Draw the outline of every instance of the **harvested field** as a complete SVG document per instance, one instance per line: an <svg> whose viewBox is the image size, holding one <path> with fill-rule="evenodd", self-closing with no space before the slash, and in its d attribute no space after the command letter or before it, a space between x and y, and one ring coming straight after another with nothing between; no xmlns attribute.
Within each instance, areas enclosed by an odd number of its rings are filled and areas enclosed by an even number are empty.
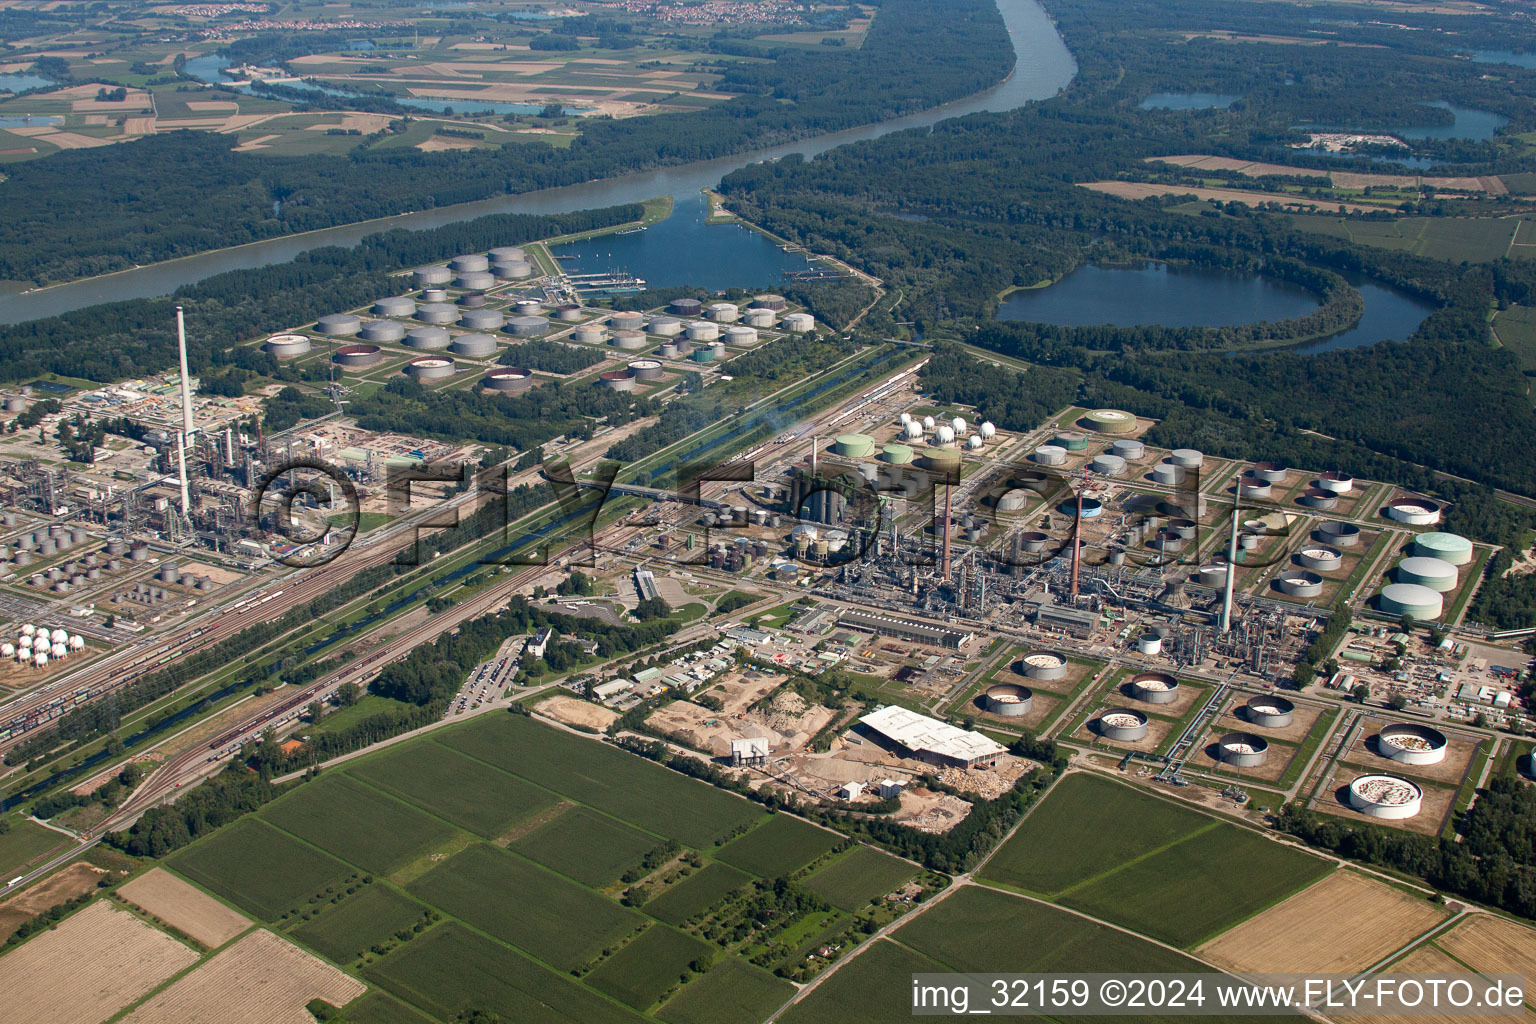
<svg viewBox="0 0 1536 1024"><path fill-rule="evenodd" d="M233 1018L244 1024L312 1024L313 1019L305 1004L317 998L338 1007L364 994L367 986L268 931L260 930L250 934L159 993L125 1018L123 1024L225 1024Z"/></svg>
<svg viewBox="0 0 1536 1024"><path fill-rule="evenodd" d="M573 697L558 696L539 703L536 709L538 713L564 724L604 730L619 717L618 713L600 705Z"/></svg>
<svg viewBox="0 0 1536 1024"><path fill-rule="evenodd" d="M1082 182L1082 187L1130 200L1167 195L1191 195L1198 199L1238 203L1252 207L1274 203L1288 209L1337 211L1341 208L1350 212L1368 212L1384 209L1380 206L1352 203L1339 203L1308 198L1236 189L1195 187L1124 181Z"/></svg>
<svg viewBox="0 0 1536 1024"><path fill-rule="evenodd" d="M415 148L422 152L435 152L453 150L465 150L478 148L479 144L478 140L435 135L416 144Z"/></svg>
<svg viewBox="0 0 1536 1024"><path fill-rule="evenodd" d="M1503 918L1487 914L1480 914L1470 918L1435 940L1437 945L1478 972L1517 972L1525 974L1527 978L1536 977L1536 931Z"/></svg>
<svg viewBox="0 0 1536 1024"><path fill-rule="evenodd" d="M125 884L118 891L119 895L205 946L215 948L232 939L251 924L250 920L189 884L157 867Z"/></svg>
<svg viewBox="0 0 1536 1024"><path fill-rule="evenodd" d="M197 952L148 925L128 911L98 900L52 929L44 931L0 959L0 991L4 991L8 1018L20 1021L46 1021L50 1024L99 1024L143 996L171 976L197 962Z"/></svg>
<svg viewBox="0 0 1536 1024"><path fill-rule="evenodd" d="M1228 931L1197 950L1205 960L1238 971L1352 973L1367 968L1445 919L1446 912L1432 904L1349 870L1338 870L1314 885Z"/></svg>
<svg viewBox="0 0 1536 1024"><path fill-rule="evenodd" d="M1516 1016L1485 1014L1413 1014L1331 1015L1340 1024L1510 1024L1517 1020L1530 1024L1536 1017L1528 1008ZM1416 949L1406 957L1389 966L1383 973L1420 975L1467 974L1466 968L1439 949L1427 945Z"/></svg>
<svg viewBox="0 0 1536 1024"><path fill-rule="evenodd" d="M0 904L0 940L7 938L24 922L41 912L95 888L104 871L87 863L74 863L31 886Z"/></svg>

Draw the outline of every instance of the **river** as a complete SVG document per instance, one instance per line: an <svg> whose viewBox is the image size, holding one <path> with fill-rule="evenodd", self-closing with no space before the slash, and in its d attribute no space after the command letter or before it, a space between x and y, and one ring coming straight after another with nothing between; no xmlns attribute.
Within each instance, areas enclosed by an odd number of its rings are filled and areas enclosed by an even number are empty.
<svg viewBox="0 0 1536 1024"><path fill-rule="evenodd" d="M716 184L728 173L752 163L797 154L812 157L840 145L875 138L891 132L932 125L944 119L984 111L1004 111L1053 96L1071 81L1077 65L1049 18L1035 0L997 0L1018 58L1013 74L999 85L961 100L893 120L723 158L655 169L581 184L489 199L262 241L26 292L16 285L0 296L0 323L15 323L59 314L96 304L169 294L182 286L225 272L286 262L308 249L328 245L354 245L364 236L393 228L426 229L496 213L546 214L610 206L665 195L686 198Z"/></svg>

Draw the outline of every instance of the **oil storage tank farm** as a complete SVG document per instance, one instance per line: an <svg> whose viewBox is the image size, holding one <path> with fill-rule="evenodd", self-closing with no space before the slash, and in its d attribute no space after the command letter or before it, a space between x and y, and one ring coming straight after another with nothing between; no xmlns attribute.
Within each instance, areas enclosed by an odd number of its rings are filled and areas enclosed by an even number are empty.
<svg viewBox="0 0 1536 1024"><path fill-rule="evenodd" d="M1441 514L1441 507L1438 503L1424 499L1400 499L1389 505L1386 511L1390 518L1408 525L1431 525L1439 522Z"/></svg>
<svg viewBox="0 0 1536 1024"><path fill-rule="evenodd" d="M1079 422L1088 429L1103 434L1116 434L1129 432L1135 428L1136 422L1134 415L1124 411L1113 409L1097 409L1086 413Z"/></svg>
<svg viewBox="0 0 1536 1024"><path fill-rule="evenodd" d="M444 328L437 325L413 328L406 332L404 343L407 347L422 350L439 350L447 348L451 341L451 334Z"/></svg>
<svg viewBox="0 0 1536 1024"><path fill-rule="evenodd" d="M489 334L477 333L468 333L457 336L449 346L449 350L456 354L472 358L487 358L495 354L497 350L497 343L495 338Z"/></svg>
<svg viewBox="0 0 1536 1024"><path fill-rule="evenodd" d="M1145 739L1148 734L1148 717L1142 712L1128 708L1114 708L1104 712L1096 719L1094 724L1099 735L1108 740L1131 743Z"/></svg>
<svg viewBox="0 0 1536 1024"><path fill-rule="evenodd" d="M1377 738L1377 751L1384 757L1403 764L1416 765L1427 765L1439 763L1446 758L1448 740L1444 733L1427 725L1415 723L1398 723L1381 728Z"/></svg>
<svg viewBox="0 0 1536 1024"><path fill-rule="evenodd" d="M1336 571L1342 567L1342 553L1332 548L1320 546L1309 546L1303 548L1296 556L1297 563L1304 568L1320 572Z"/></svg>
<svg viewBox="0 0 1536 1024"><path fill-rule="evenodd" d="M1348 795L1350 806L1367 816L1388 820L1400 820L1410 818L1418 814L1422 806L1423 793L1419 786L1408 780L1388 775L1372 774L1358 777L1349 784Z"/></svg>
<svg viewBox="0 0 1536 1024"><path fill-rule="evenodd" d="M1016 667L1016 671L1027 678L1040 681L1058 680L1066 676L1069 662L1066 655L1058 651L1037 650L1024 653Z"/></svg>
<svg viewBox="0 0 1536 1024"><path fill-rule="evenodd" d="M1162 704L1171 703L1178 698L1179 682L1171 676L1159 673L1141 673L1132 677L1128 686L1133 697L1150 704Z"/></svg>
<svg viewBox="0 0 1536 1024"><path fill-rule="evenodd" d="M1225 764L1236 767L1253 767L1261 765L1267 760L1269 745L1268 740L1253 733L1241 732L1233 732L1223 736L1216 742L1216 755L1218 760Z"/></svg>
<svg viewBox="0 0 1536 1024"><path fill-rule="evenodd" d="M289 360L307 353L311 350L310 340L307 336L299 334L277 334L266 339L263 347L278 360Z"/></svg>
<svg viewBox="0 0 1536 1024"><path fill-rule="evenodd" d="M1028 687L1010 683L1000 683L990 687L985 691L983 703L986 711L996 715L1011 717L1028 715L1032 709L1033 692Z"/></svg>
<svg viewBox="0 0 1536 1024"><path fill-rule="evenodd" d="M1295 704L1288 699L1274 695L1265 694L1256 696L1247 701L1243 710L1244 718L1253 725L1264 728L1281 729L1290 726L1294 719Z"/></svg>
<svg viewBox="0 0 1536 1024"><path fill-rule="evenodd" d="M525 390L533 385L533 375L528 369L515 367L500 367L488 372L482 382L483 386L488 390L505 393L513 393Z"/></svg>
<svg viewBox="0 0 1536 1024"><path fill-rule="evenodd" d="M456 371L455 360L445 356L427 356L411 360L404 367L402 372L419 380L437 380L453 376Z"/></svg>
<svg viewBox="0 0 1536 1024"><path fill-rule="evenodd" d="M1380 600L1380 611L1391 616L1409 615L1416 619L1430 620L1439 618L1444 612L1442 593L1421 585L1406 583L1392 583L1383 588Z"/></svg>
<svg viewBox="0 0 1536 1024"><path fill-rule="evenodd" d="M354 335L361 329L362 323L358 317L350 314L331 314L318 318L316 329L319 333L334 337L341 337Z"/></svg>
<svg viewBox="0 0 1536 1024"><path fill-rule="evenodd" d="M1396 578L1400 583L1421 586L1440 593L1445 593L1455 589L1458 579L1457 567L1438 558L1419 556L1412 556L1402 560L1396 568Z"/></svg>
<svg viewBox="0 0 1536 1024"><path fill-rule="evenodd" d="M1438 559L1454 566L1465 565L1472 561L1474 554L1472 542L1466 538L1452 533L1434 532L1417 535L1414 541L1414 554L1423 557Z"/></svg>

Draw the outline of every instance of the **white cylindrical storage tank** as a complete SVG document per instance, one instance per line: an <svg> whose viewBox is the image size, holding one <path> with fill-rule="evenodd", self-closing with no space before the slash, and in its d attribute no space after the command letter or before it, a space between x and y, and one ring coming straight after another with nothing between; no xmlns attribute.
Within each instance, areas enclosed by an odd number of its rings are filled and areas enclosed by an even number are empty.
<svg viewBox="0 0 1536 1024"><path fill-rule="evenodd" d="M1400 763L1414 765L1427 765L1439 763L1445 759L1448 747L1448 740L1445 734L1429 726L1415 723L1397 723L1382 728L1376 739L1377 751L1382 756Z"/></svg>
<svg viewBox="0 0 1536 1024"><path fill-rule="evenodd" d="M1127 708L1116 708L1105 711L1095 720L1094 724L1099 735L1108 740L1117 742L1134 743L1145 739L1148 734L1148 717L1142 712Z"/></svg>
<svg viewBox="0 0 1536 1024"><path fill-rule="evenodd" d="M532 386L534 381L533 375L528 369L515 367L500 367L488 372L482 382L482 386L489 390L504 393L513 393L525 390Z"/></svg>
<svg viewBox="0 0 1536 1024"><path fill-rule="evenodd" d="M356 316L349 314L329 314L318 319L316 328L317 332L330 336L338 337L355 335L361 329L361 320Z"/></svg>
<svg viewBox="0 0 1536 1024"><path fill-rule="evenodd" d="M525 316L542 315L544 307L542 303L534 299L519 299L513 305L513 310L516 315Z"/></svg>
<svg viewBox="0 0 1536 1024"><path fill-rule="evenodd" d="M445 356L429 356L414 359L406 364L402 372L419 380L438 380L453 376L456 371L455 360Z"/></svg>
<svg viewBox="0 0 1536 1024"><path fill-rule="evenodd" d="M1400 584L1417 585L1439 593L1445 593L1455 589L1458 581L1457 567L1437 558L1414 556L1403 559L1396 568L1396 577Z"/></svg>
<svg viewBox="0 0 1536 1024"><path fill-rule="evenodd" d="M446 289L437 287L425 288L420 292L419 297L422 302L437 303L444 303L448 301L449 296Z"/></svg>
<svg viewBox="0 0 1536 1024"><path fill-rule="evenodd" d="M460 316L459 324L468 330L481 332L497 330L504 326L505 320L504 314L498 310L485 308L465 309Z"/></svg>
<svg viewBox="0 0 1536 1024"><path fill-rule="evenodd" d="M665 337L675 337L683 331L684 324L680 319L670 316L656 316L651 319L646 328L648 333Z"/></svg>
<svg viewBox="0 0 1536 1024"><path fill-rule="evenodd" d="M663 365L657 360L646 359L633 361L628 364L628 369L633 372L638 380L647 381L659 379L663 374Z"/></svg>
<svg viewBox="0 0 1536 1024"><path fill-rule="evenodd" d="M648 343L644 334L637 331L618 330L613 332L610 341L613 346L626 351L638 351L647 347Z"/></svg>
<svg viewBox="0 0 1536 1024"><path fill-rule="evenodd" d="M1147 703L1154 704L1166 704L1174 702L1178 698L1179 684L1174 677L1159 673L1141 673L1132 677L1129 686L1132 696Z"/></svg>
<svg viewBox="0 0 1536 1024"><path fill-rule="evenodd" d="M643 313L631 311L614 312L609 318L609 324L615 330L621 330L638 331L645 325L645 315Z"/></svg>
<svg viewBox="0 0 1536 1024"><path fill-rule="evenodd" d="M1267 482L1271 484L1284 483L1289 473L1289 468L1282 463L1270 461L1256 463L1249 473L1253 478Z"/></svg>
<svg viewBox="0 0 1536 1024"><path fill-rule="evenodd" d="M526 259L526 251L521 247L513 246L492 247L486 254L491 263Z"/></svg>
<svg viewBox="0 0 1536 1024"><path fill-rule="evenodd" d="M1203 454L1197 450L1185 448L1172 451L1169 458L1173 465L1187 470L1192 469L1200 469L1203 465Z"/></svg>
<svg viewBox="0 0 1536 1024"><path fill-rule="evenodd" d="M1089 466L1094 472L1104 476L1119 477L1125 474L1127 467L1125 460L1119 456L1111 454L1101 454L1094 457Z"/></svg>
<svg viewBox="0 0 1536 1024"><path fill-rule="evenodd" d="M566 303L556 307L554 313L556 319L565 322L571 322L579 320L582 314L580 305Z"/></svg>
<svg viewBox="0 0 1536 1024"><path fill-rule="evenodd" d="M1064 448L1054 445L1041 445L1033 454L1034 460L1041 465L1050 466L1061 466L1067 463L1067 454Z"/></svg>
<svg viewBox="0 0 1536 1024"><path fill-rule="evenodd" d="M378 299L374 305L372 311L376 316L391 317L408 317L414 314L416 307L416 302L408 296L395 296Z"/></svg>
<svg viewBox="0 0 1536 1024"><path fill-rule="evenodd" d="M1440 521L1441 507L1438 503L1422 499L1402 499L1388 506L1387 513L1390 518L1408 525L1431 525Z"/></svg>
<svg viewBox="0 0 1536 1024"><path fill-rule="evenodd" d="M384 359L380 347L372 344L351 344L336 349L332 355L332 362L339 366L350 368L362 368L376 365ZM129 557L139 560L132 550ZM147 547L143 549L145 553L142 557L147 557Z"/></svg>
<svg viewBox="0 0 1536 1024"><path fill-rule="evenodd" d="M1317 546L1309 546L1300 550L1296 557L1297 563L1304 568L1320 572L1336 571L1342 568L1342 556L1341 552L1332 548Z"/></svg>
<svg viewBox="0 0 1536 1024"><path fill-rule="evenodd" d="M1353 478L1348 474L1336 471L1329 471L1320 475L1315 483L1318 488L1338 494L1351 492L1353 485Z"/></svg>
<svg viewBox="0 0 1536 1024"><path fill-rule="evenodd" d="M1299 503L1311 508L1322 510L1330 510L1336 507L1339 499L1337 493L1316 487L1307 487L1298 498Z"/></svg>
<svg viewBox="0 0 1536 1024"><path fill-rule="evenodd" d="M454 257L449 262L449 268L456 273L475 272L483 272L489 268L489 260L487 256L479 254L467 254Z"/></svg>
<svg viewBox="0 0 1536 1024"><path fill-rule="evenodd" d="M521 280L533 276L534 268L531 263L524 260L507 260L509 261L495 263L492 268L493 277L506 280Z"/></svg>
<svg viewBox="0 0 1536 1024"><path fill-rule="evenodd" d="M507 330L515 336L524 337L529 337L541 334L548 330L549 324L547 318L540 316L515 316L507 323Z"/></svg>
<svg viewBox="0 0 1536 1024"><path fill-rule="evenodd" d="M1038 650L1024 653L1015 669L1018 673L1028 678L1039 681L1049 681L1062 679L1066 676L1069 665L1068 657L1059 651Z"/></svg>
<svg viewBox="0 0 1536 1024"><path fill-rule="evenodd" d="M1260 695L1249 699L1243 710L1243 717L1253 725L1264 728L1281 729L1293 724L1295 707L1294 703L1285 698L1272 695Z"/></svg>
<svg viewBox="0 0 1536 1024"><path fill-rule="evenodd" d="M457 275L454 282L455 287L463 290L476 291L485 291L495 286L496 278L488 272L466 272Z"/></svg>
<svg viewBox="0 0 1536 1024"><path fill-rule="evenodd" d="M1010 683L1000 683L987 688L983 696L984 708L988 713L1005 717L1020 717L1028 715L1032 710L1033 691L1027 687Z"/></svg>
<svg viewBox="0 0 1536 1024"><path fill-rule="evenodd" d="M1299 570L1287 570L1274 579L1274 588L1289 596L1307 598L1322 596L1323 578L1315 572Z"/></svg>
<svg viewBox="0 0 1536 1024"><path fill-rule="evenodd" d="M754 328L743 326L733 326L725 329L723 341L729 345L744 347L756 344L759 339L758 333Z"/></svg>
<svg viewBox="0 0 1536 1024"><path fill-rule="evenodd" d="M777 320L777 316L773 311L764 309L749 309L743 314L742 321L747 325L754 328L772 328Z"/></svg>
<svg viewBox="0 0 1536 1024"><path fill-rule="evenodd" d="M1418 814L1422 806L1422 790L1417 784L1402 778L1378 774L1359 776L1350 783L1348 792L1351 807L1370 817L1387 820L1400 820L1410 818Z"/></svg>
<svg viewBox="0 0 1536 1024"><path fill-rule="evenodd" d="M419 306L415 315L416 319L424 323L433 324L446 324L455 322L458 318L459 314L458 308L450 303L433 302L423 304Z"/></svg>
<svg viewBox="0 0 1536 1024"><path fill-rule="evenodd" d="M449 347L451 336L448 330L439 326L414 327L405 333L404 344L408 347L421 350L439 350Z"/></svg>
<svg viewBox="0 0 1536 1024"><path fill-rule="evenodd" d="M1229 567L1224 563L1210 563L1199 568L1195 580L1201 585L1212 588L1224 588Z"/></svg>
<svg viewBox="0 0 1536 1024"><path fill-rule="evenodd" d="M718 302L710 305L705 312L705 316L710 320L719 323L733 323L740 318L739 308L735 304L724 302Z"/></svg>
<svg viewBox="0 0 1536 1024"><path fill-rule="evenodd" d="M1274 487L1270 481L1248 477L1243 477L1239 485L1240 492L1243 497L1259 499L1267 499L1272 497Z"/></svg>
<svg viewBox="0 0 1536 1024"><path fill-rule="evenodd" d="M715 341L719 335L719 329L717 325L706 321L700 321L687 324L686 335L691 341Z"/></svg>
<svg viewBox="0 0 1536 1024"><path fill-rule="evenodd" d="M1168 462L1156 464L1152 469L1152 475L1154 482L1168 486L1175 486L1183 482L1186 470L1181 467Z"/></svg>
<svg viewBox="0 0 1536 1024"><path fill-rule="evenodd" d="M311 350L311 344L308 337L300 334L280 334L269 337L264 343L264 349L279 360L288 360L307 353Z"/></svg>
<svg viewBox="0 0 1536 1024"><path fill-rule="evenodd" d="M1336 548L1346 548L1358 546L1361 538L1361 532L1359 527L1351 523L1334 520L1329 520L1321 523L1316 532L1316 536L1327 544Z"/></svg>
<svg viewBox="0 0 1536 1024"><path fill-rule="evenodd" d="M592 344L603 344L607 339L607 332L601 327L590 325L576 328L572 335L573 340L581 343Z"/></svg>
<svg viewBox="0 0 1536 1024"><path fill-rule="evenodd" d="M784 330L794 333L804 333L812 331L816 325L814 319L811 315L804 313L792 313L785 316L781 321L781 325Z"/></svg>
<svg viewBox="0 0 1536 1024"><path fill-rule="evenodd" d="M1138 653L1148 656L1156 656L1161 654L1163 645L1162 638L1153 633L1145 633L1137 638L1135 644Z"/></svg>
<svg viewBox="0 0 1536 1024"><path fill-rule="evenodd" d="M605 372L599 375L599 384L611 390L625 392L635 391L636 385L636 379L632 371L626 369Z"/></svg>
<svg viewBox="0 0 1536 1024"><path fill-rule="evenodd" d="M1266 762L1269 745L1269 740L1252 733L1234 732L1222 736L1216 743L1217 759L1223 763L1236 767L1256 767Z"/></svg>
<svg viewBox="0 0 1536 1024"><path fill-rule="evenodd" d="M493 356L497 351L497 343L495 338L488 334L478 333L468 333L457 336L449 346L449 350L458 355L481 359Z"/></svg>
<svg viewBox="0 0 1536 1024"><path fill-rule="evenodd" d="M358 335L365 341L377 343L396 343L401 341L405 338L406 329L403 324L393 321L371 321L363 325Z"/></svg>
<svg viewBox="0 0 1536 1024"><path fill-rule="evenodd" d="M452 279L452 272L445 266L420 267L412 272L414 286L421 288L436 286L446 286Z"/></svg>
<svg viewBox="0 0 1536 1024"><path fill-rule="evenodd" d="M1142 441L1134 439L1117 439L1112 442L1110 449L1112 453L1128 461L1140 459L1145 456L1145 446Z"/></svg>
<svg viewBox="0 0 1536 1024"><path fill-rule="evenodd" d="M1473 543L1466 538L1452 533L1435 532L1418 535L1414 541L1414 553L1419 556L1439 559L1455 566L1465 565L1471 562L1474 556Z"/></svg>

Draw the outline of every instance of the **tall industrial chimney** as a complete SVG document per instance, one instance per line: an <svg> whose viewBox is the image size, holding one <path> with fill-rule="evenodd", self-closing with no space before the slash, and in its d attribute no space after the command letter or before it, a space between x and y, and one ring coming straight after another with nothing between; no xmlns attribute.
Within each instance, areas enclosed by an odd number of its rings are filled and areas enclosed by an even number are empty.
<svg viewBox="0 0 1536 1024"><path fill-rule="evenodd" d="M1231 625L1238 544L1238 527L1240 516L1241 477L1235 479L1236 486L1230 533L1227 574L1225 582L1222 614L1220 624L1220 631L1223 635L1230 630Z"/></svg>
<svg viewBox="0 0 1536 1024"><path fill-rule="evenodd" d="M950 538L951 530L951 484L946 478L945 487L945 509L942 527L943 533L942 579L946 580L950 579L950 568L951 546Z"/></svg>
<svg viewBox="0 0 1536 1024"><path fill-rule="evenodd" d="M190 519L189 490L185 456L185 435L177 434L177 453L181 511L183 516Z"/></svg>
<svg viewBox="0 0 1536 1024"><path fill-rule="evenodd" d="M188 358L184 322L183 308L178 305L176 311L179 357L181 381L181 393L183 428L186 443L190 445L194 431L194 427L189 378Z"/></svg>

